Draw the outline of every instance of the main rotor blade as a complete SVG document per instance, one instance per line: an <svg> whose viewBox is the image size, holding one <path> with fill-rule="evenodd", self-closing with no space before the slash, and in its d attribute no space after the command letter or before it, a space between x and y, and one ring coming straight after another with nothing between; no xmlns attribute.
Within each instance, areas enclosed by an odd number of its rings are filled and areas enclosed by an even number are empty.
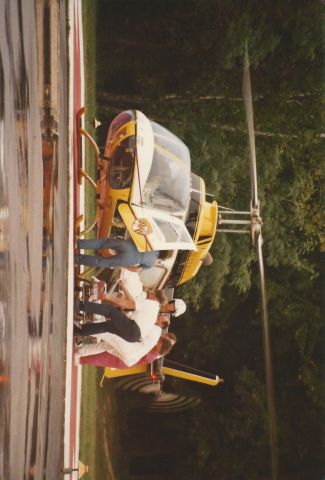
<svg viewBox="0 0 325 480"><path fill-rule="evenodd" d="M253 110L251 87L250 73L248 51L246 43L245 50L244 64L243 81L243 95L246 115L248 131L249 149L251 172L251 202L253 208L258 208L257 181L256 160L254 127Z"/></svg>
<svg viewBox="0 0 325 480"><path fill-rule="evenodd" d="M262 248L262 235L259 233L256 244L259 266L260 288L262 308L262 315L264 350L265 365L266 385L267 402L268 412L268 421L271 456L272 476L272 480L276 480L278 477L278 452L276 428L276 413L274 395L273 373L270 340L269 325L267 304L264 267Z"/></svg>

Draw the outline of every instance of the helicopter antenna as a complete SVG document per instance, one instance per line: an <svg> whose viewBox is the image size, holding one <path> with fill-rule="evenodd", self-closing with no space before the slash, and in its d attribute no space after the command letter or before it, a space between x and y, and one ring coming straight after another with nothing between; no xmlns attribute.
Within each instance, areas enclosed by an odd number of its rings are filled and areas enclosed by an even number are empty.
<svg viewBox="0 0 325 480"><path fill-rule="evenodd" d="M202 192L199 190L191 188L191 192L193 192L201 194ZM215 198L215 195L213 194L205 193L205 195L210 197Z"/></svg>

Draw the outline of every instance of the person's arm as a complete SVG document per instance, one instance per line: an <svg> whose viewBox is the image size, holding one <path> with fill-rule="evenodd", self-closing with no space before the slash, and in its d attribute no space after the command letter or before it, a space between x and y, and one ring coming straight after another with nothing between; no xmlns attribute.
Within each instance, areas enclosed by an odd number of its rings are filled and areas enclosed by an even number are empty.
<svg viewBox="0 0 325 480"><path fill-rule="evenodd" d="M142 266L140 265L131 265L123 267L129 270L129 271L136 272L141 272L142 270Z"/></svg>
<svg viewBox="0 0 325 480"><path fill-rule="evenodd" d="M124 281L122 280L120 280L119 283L119 287L122 292L123 292L125 299L129 301L129 302L133 302L134 306L132 309L133 310L135 309L135 301L133 297L127 288Z"/></svg>
<svg viewBox="0 0 325 480"><path fill-rule="evenodd" d="M84 356L95 355L106 351L105 344L104 342L97 342L99 343L95 343L83 345L77 349L76 353L80 356Z"/></svg>
<svg viewBox="0 0 325 480"><path fill-rule="evenodd" d="M104 303L108 303L120 309L133 310L135 309L135 303L132 297L127 298L124 296L120 296L109 294L103 294L99 297Z"/></svg>
<svg viewBox="0 0 325 480"><path fill-rule="evenodd" d="M156 297L160 304L165 304L169 301L167 296L163 290L156 290L155 293Z"/></svg>

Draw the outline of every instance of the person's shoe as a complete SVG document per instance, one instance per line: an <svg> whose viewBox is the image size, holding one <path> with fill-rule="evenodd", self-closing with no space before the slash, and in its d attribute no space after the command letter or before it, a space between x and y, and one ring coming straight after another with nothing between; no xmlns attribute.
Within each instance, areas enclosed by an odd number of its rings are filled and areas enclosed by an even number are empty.
<svg viewBox="0 0 325 480"><path fill-rule="evenodd" d="M77 353L74 353L74 364L75 366L79 366L80 364L79 359L80 361L80 356L79 352L75 352Z"/></svg>
<svg viewBox="0 0 325 480"><path fill-rule="evenodd" d="M74 254L76 255L80 254L79 253L78 238L75 237L74 240Z"/></svg>
<svg viewBox="0 0 325 480"><path fill-rule="evenodd" d="M81 325L80 321L79 321L75 319L74 318L73 324L74 322L74 327L75 327L81 330L82 329L82 325Z"/></svg>
<svg viewBox="0 0 325 480"><path fill-rule="evenodd" d="M74 303L74 310L76 313L80 312L81 308L81 302L79 298L75 298Z"/></svg>

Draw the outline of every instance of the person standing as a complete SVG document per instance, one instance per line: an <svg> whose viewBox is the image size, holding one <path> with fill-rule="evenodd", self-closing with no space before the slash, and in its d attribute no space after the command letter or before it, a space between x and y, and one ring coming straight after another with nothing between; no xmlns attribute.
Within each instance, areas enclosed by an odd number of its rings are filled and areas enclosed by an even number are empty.
<svg viewBox="0 0 325 480"><path fill-rule="evenodd" d="M106 351L96 354L92 354L84 356L81 356L82 352L87 353L87 351L83 350L82 347L76 351L75 361L81 364L94 365L94 366L124 369L131 368L127 365L120 358ZM167 355L175 344L177 340L175 335L169 331L166 335L162 335L155 346L146 354L130 367L146 365L163 356Z"/></svg>
<svg viewBox="0 0 325 480"><path fill-rule="evenodd" d="M99 255L94 255L76 254L76 263L83 265L92 267L107 268L127 267L134 271L140 271L152 267L159 258L166 258L168 251L157 251L139 252L134 242L130 239L125 240L121 239L105 238L100 239L78 239L77 241L78 253L80 249L92 249L96 250L105 249L113 249L116 253L110 257L102 257Z"/></svg>
<svg viewBox="0 0 325 480"><path fill-rule="evenodd" d="M138 342L141 337L141 332L138 324L113 305L78 301L75 307L76 312L81 310L88 313L96 313L99 315L103 315L106 317L106 321L97 323L92 323L81 326L83 327L74 326L74 336L87 336L107 332L117 335L129 342ZM92 307L92 306L96 306L96 312Z"/></svg>
<svg viewBox="0 0 325 480"><path fill-rule="evenodd" d="M130 298L121 297L117 297L113 295L104 294L101 299L109 303L98 303L86 301L79 301L77 308L78 311L104 316L107 320L103 322L98 322L74 327L74 336L84 336L95 335L106 332L115 333L128 341L138 341L136 340L128 340L127 336L133 338L134 327L129 323L132 322L138 326L141 338L145 337L152 327L160 317L167 318L162 314L170 314L177 316L185 312L186 306L182 299L174 299L168 303L160 304L157 294L152 294L153 298L139 299L135 301ZM128 312L116 312L120 311L116 307L129 310ZM116 331L111 331L113 327ZM135 338L137 334L134 332Z"/></svg>
<svg viewBox="0 0 325 480"><path fill-rule="evenodd" d="M162 336L162 329L158 325L154 325L149 334L138 342L128 342L119 336L114 334L108 333L97 335L98 342L94 344L89 344L78 347L75 353L75 363L79 362L80 357L84 357L90 355L100 354L104 352L108 352L123 361L128 368L136 364L140 359L154 348L162 337L170 336L171 332L169 332ZM173 345L176 341L176 336L173 343Z"/></svg>

